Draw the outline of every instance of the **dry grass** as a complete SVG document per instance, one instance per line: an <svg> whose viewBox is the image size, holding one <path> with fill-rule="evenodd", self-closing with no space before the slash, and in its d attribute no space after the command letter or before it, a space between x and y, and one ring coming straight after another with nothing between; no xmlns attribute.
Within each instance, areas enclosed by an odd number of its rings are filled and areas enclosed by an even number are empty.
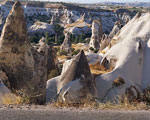
<svg viewBox="0 0 150 120"><path fill-rule="evenodd" d="M107 52L103 50L101 51L100 52L100 53L105 54Z"/></svg>
<svg viewBox="0 0 150 120"><path fill-rule="evenodd" d="M86 46L82 43L77 43L79 44L72 44L72 48L74 48L76 50L81 50L88 51L88 47Z"/></svg>
<svg viewBox="0 0 150 120"><path fill-rule="evenodd" d="M16 96L12 94L8 94L4 95L1 99L2 99L2 104L6 105L10 105L11 103L11 105L20 104L22 103L22 98L18 96Z"/></svg>
<svg viewBox="0 0 150 120"><path fill-rule="evenodd" d="M59 103L58 102L50 104L54 107L59 108L68 108L72 107L79 108L88 108L93 109L108 110L149 110L150 108L150 106L146 105L147 104L140 102L142 103L133 103L131 104L127 103L115 104L110 102L104 103L88 102L89 103L79 104L75 104Z"/></svg>
<svg viewBox="0 0 150 120"><path fill-rule="evenodd" d="M64 55L60 55L62 56L58 56L57 55L58 59L62 60L63 59L67 59L68 57Z"/></svg>
<svg viewBox="0 0 150 120"><path fill-rule="evenodd" d="M91 73L97 75L99 75L107 73L113 70L111 69L107 69L103 66L99 64L101 63L98 62L97 63L89 65L90 67Z"/></svg>
<svg viewBox="0 0 150 120"><path fill-rule="evenodd" d="M89 99L84 100L84 102L79 104L73 104L73 103L71 104L58 102L54 102L51 104L53 107L60 108L68 108L72 107L79 108L88 108L93 109L108 110L149 110L150 108L150 106L143 102L134 102L130 103L126 97L125 97L123 101L121 100L117 103L108 102L106 103L102 103L94 101L89 101Z"/></svg>

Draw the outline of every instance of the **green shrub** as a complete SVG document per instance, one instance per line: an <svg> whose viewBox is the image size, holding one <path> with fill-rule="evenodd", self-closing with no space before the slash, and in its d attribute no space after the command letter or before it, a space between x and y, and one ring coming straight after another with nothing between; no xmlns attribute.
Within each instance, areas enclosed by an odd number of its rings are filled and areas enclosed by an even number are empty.
<svg viewBox="0 0 150 120"><path fill-rule="evenodd" d="M71 48L71 51L74 52L75 50L75 48Z"/></svg>
<svg viewBox="0 0 150 120"><path fill-rule="evenodd" d="M92 47L88 48L92 51L94 51L94 48Z"/></svg>
<svg viewBox="0 0 150 120"><path fill-rule="evenodd" d="M53 71L52 69L48 75L48 79L50 79L58 76L59 74L58 70L57 69L53 69Z"/></svg>
<svg viewBox="0 0 150 120"><path fill-rule="evenodd" d="M64 32L63 34L64 28L58 24L56 24L54 25L55 35L55 43L59 45L63 43L65 37L64 36ZM56 38L57 38L57 39L56 40Z"/></svg>
<svg viewBox="0 0 150 120"><path fill-rule="evenodd" d="M72 56L76 55L80 52L79 48L78 50L75 50L72 52Z"/></svg>
<svg viewBox="0 0 150 120"><path fill-rule="evenodd" d="M56 53L60 51L60 47L56 47L58 48L54 48L56 52Z"/></svg>
<svg viewBox="0 0 150 120"><path fill-rule="evenodd" d="M91 34L85 34L75 35L71 34L70 38L72 43L86 43L86 38L90 38L91 36Z"/></svg>
<svg viewBox="0 0 150 120"><path fill-rule="evenodd" d="M63 50L60 50L59 53L60 56L64 55L67 56L67 52Z"/></svg>
<svg viewBox="0 0 150 120"><path fill-rule="evenodd" d="M100 50L96 49L95 48L94 53L96 53Z"/></svg>
<svg viewBox="0 0 150 120"><path fill-rule="evenodd" d="M41 37L40 35L36 34L34 35L29 37L30 42L33 43L38 43Z"/></svg>

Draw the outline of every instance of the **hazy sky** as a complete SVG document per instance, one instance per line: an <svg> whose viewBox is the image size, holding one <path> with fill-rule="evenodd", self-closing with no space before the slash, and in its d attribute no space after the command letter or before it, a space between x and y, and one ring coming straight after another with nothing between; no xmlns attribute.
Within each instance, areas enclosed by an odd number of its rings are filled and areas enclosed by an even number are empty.
<svg viewBox="0 0 150 120"><path fill-rule="evenodd" d="M137 2L135 1L142 2L150 2L150 0L48 0L51 1L56 1L61 2L61 1L65 2L69 2L82 3L91 3L104 2L104 1L107 2L111 1L116 2Z"/></svg>

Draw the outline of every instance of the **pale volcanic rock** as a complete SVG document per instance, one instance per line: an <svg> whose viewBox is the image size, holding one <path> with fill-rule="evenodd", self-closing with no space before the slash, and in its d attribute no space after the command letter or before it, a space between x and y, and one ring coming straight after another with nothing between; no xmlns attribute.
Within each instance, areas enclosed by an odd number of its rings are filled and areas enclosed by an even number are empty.
<svg viewBox="0 0 150 120"><path fill-rule="evenodd" d="M83 51L81 51L76 57L70 60L69 60L64 64L62 72L60 76L48 80L47 85L47 102L54 100L58 100L62 102L73 103L77 103L81 102L84 98L90 97L94 97L96 96L95 83L89 67L88 62L85 55Z"/></svg>
<svg viewBox="0 0 150 120"><path fill-rule="evenodd" d="M150 83L149 79L150 77L148 70L149 71L150 69L148 60L149 61L150 60L149 53L150 53L149 49L150 31L150 20L149 22L150 17L150 13L146 13L144 14L138 14L121 29L119 34L113 38L111 42L115 40L115 44L111 45L107 51L106 52L101 62L103 65L103 63L108 66L108 70L111 67L112 70L109 72L99 76L96 79L96 84L98 93L98 97L102 100L107 101L112 101L116 99L119 96L125 95L125 94L128 89L129 88L134 87L137 95L137 90L140 92L149 87ZM119 78L121 78L124 82L118 86L112 86L114 85L114 81Z"/></svg>
<svg viewBox="0 0 150 120"><path fill-rule="evenodd" d="M71 46L72 46L70 37L70 33L65 33L65 37L64 41L61 46L60 49L65 51L69 53L70 51L71 53Z"/></svg>
<svg viewBox="0 0 150 120"><path fill-rule="evenodd" d="M49 35L54 35L55 34L54 27L52 23L50 24L43 22L38 21L36 22L31 26L28 28L28 34L31 35L37 34L37 33L42 35L46 33L47 31Z"/></svg>
<svg viewBox="0 0 150 120"><path fill-rule="evenodd" d="M82 99L82 98L86 98L89 95L94 96L95 94L95 86L92 75L91 74L89 66L85 55L83 51L81 51L72 61L72 62L66 71L61 76L60 80L58 84L57 91L58 94L59 92L59 100L65 102L71 103L75 103L83 100Z"/></svg>
<svg viewBox="0 0 150 120"><path fill-rule="evenodd" d="M44 44L41 45L39 51L37 51L31 46L27 36L26 22L24 18L24 12L20 3L21 2L17 2L13 5L12 9L9 14L3 29L2 34L0 40L0 69L7 75L8 79L9 80L3 80L4 84L14 93L23 97L28 97L30 102L32 103L36 103L41 104L45 103L46 95L46 82L48 78L48 73L52 67L51 64L54 62L48 63L54 58L49 58L48 55L52 53L51 49L50 49L45 46L43 47ZM44 51L42 50L45 49Z"/></svg>
<svg viewBox="0 0 150 120"><path fill-rule="evenodd" d="M102 25L100 21L96 20L94 20L92 24L92 34L91 39L89 45L91 47L95 49L99 49L100 47L100 41L102 37L103 32L102 29Z"/></svg>
<svg viewBox="0 0 150 120"><path fill-rule="evenodd" d="M79 35L84 34L91 33L91 25L86 22L85 21L84 16L82 16L74 22L70 24L65 25L65 31L70 33L74 35Z"/></svg>

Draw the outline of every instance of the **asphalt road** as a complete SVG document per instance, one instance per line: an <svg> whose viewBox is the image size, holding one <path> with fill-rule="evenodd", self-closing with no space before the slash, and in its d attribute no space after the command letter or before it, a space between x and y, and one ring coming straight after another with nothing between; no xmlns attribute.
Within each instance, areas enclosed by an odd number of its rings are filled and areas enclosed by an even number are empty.
<svg viewBox="0 0 150 120"><path fill-rule="evenodd" d="M32 109L34 110L28 109L0 109L0 120L150 120L150 111L113 111L89 110L83 110L65 109L45 109L47 110L41 109Z"/></svg>

